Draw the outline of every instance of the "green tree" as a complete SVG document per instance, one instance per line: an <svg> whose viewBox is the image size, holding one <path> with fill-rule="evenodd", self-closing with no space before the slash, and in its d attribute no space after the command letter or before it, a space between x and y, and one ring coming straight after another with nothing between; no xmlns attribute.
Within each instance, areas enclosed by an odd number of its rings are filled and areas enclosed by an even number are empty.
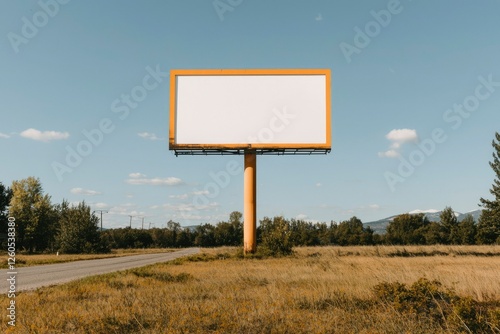
<svg viewBox="0 0 500 334"><path fill-rule="evenodd" d="M476 244L489 244L500 243L500 223L494 212L489 210L483 210L479 218L476 230Z"/></svg>
<svg viewBox="0 0 500 334"><path fill-rule="evenodd" d="M243 232L242 213L235 211L230 214L229 222L219 222L216 226L214 231L215 245L220 246L238 246L242 244L243 238Z"/></svg>
<svg viewBox="0 0 500 334"><path fill-rule="evenodd" d="M425 230L429 222L423 213L418 214L403 214L395 217L393 221L388 224L386 231L386 242L393 244L403 244L407 245L416 244L425 244Z"/></svg>
<svg viewBox="0 0 500 334"><path fill-rule="evenodd" d="M209 224L204 224L197 226L195 232L194 245L201 247L211 247L215 246L215 228L213 225Z"/></svg>
<svg viewBox="0 0 500 334"><path fill-rule="evenodd" d="M493 170L495 174L495 178L490 192L493 197L492 201L484 198L480 198L481 205L484 209L479 219L477 230L477 239L478 243L485 244L500 243L500 133L495 133L495 139L491 142L494 149L493 156L493 161L489 162L490 166Z"/></svg>
<svg viewBox="0 0 500 334"><path fill-rule="evenodd" d="M230 213L229 222L232 226L233 237L232 244L237 246L243 244L243 228L244 230L243 221L243 214L238 211L234 211Z"/></svg>
<svg viewBox="0 0 500 334"><path fill-rule="evenodd" d="M318 245L319 243L318 235L318 231L314 225L310 222L305 222L307 221L301 220L291 219L290 224L290 230L291 234L290 239L294 246L309 246Z"/></svg>
<svg viewBox="0 0 500 334"><path fill-rule="evenodd" d="M476 225L474 219L472 215L468 214L458 225L457 233L459 242L457 243L464 245L471 245L475 244L476 232Z"/></svg>
<svg viewBox="0 0 500 334"><path fill-rule="evenodd" d="M364 228L361 219L360 221L357 217L353 217L348 220L340 223L335 231L335 241L340 245L366 245L373 244L373 231L370 227Z"/></svg>
<svg viewBox="0 0 500 334"><path fill-rule="evenodd" d="M6 187L0 182L0 233L3 234L7 233L8 221L8 207L12 196L12 192L10 188Z"/></svg>
<svg viewBox="0 0 500 334"><path fill-rule="evenodd" d="M447 243L448 239L448 234L445 230L441 223L435 222L430 222L426 227L425 229L424 236L427 245L443 244Z"/></svg>
<svg viewBox="0 0 500 334"><path fill-rule="evenodd" d="M330 245L331 243L331 236L329 228L327 224L323 222L321 223L316 223L315 228L317 232L317 239L319 243L319 245L325 246L326 245Z"/></svg>
<svg viewBox="0 0 500 334"><path fill-rule="evenodd" d="M269 255L276 256L289 255L293 253L292 247L292 243L289 236L291 235L289 222L283 217L279 216L272 219L265 217L260 222L259 228L261 231L262 247L268 251Z"/></svg>
<svg viewBox="0 0 500 334"><path fill-rule="evenodd" d="M99 231L99 219L95 214L91 213L91 207L82 202L75 206L70 207L67 201L65 201L58 207L59 215L59 221L60 229L57 238L57 242L59 246L59 250L64 253L98 253L110 251L107 245L103 244Z"/></svg>
<svg viewBox="0 0 500 334"><path fill-rule="evenodd" d="M167 234L166 232L169 247L177 247L177 236L180 232L182 228L181 228L180 224L171 220L170 219L167 223Z"/></svg>
<svg viewBox="0 0 500 334"><path fill-rule="evenodd" d="M19 181L13 181L12 186L12 197L10 202L9 215L16 219L16 227L17 241L16 246L26 250L31 253L35 251L43 251L53 244L57 228L57 218L55 210L51 203L49 194L44 195L42 186L38 178L29 177Z"/></svg>
<svg viewBox="0 0 500 334"><path fill-rule="evenodd" d="M133 248L135 243L137 240L135 235L134 230L129 227L124 227L126 228L121 228L111 229L103 232L111 242L111 248ZM151 231L156 231L160 229L154 229Z"/></svg>
<svg viewBox="0 0 500 334"><path fill-rule="evenodd" d="M153 244L153 240L152 235L150 231L139 229L131 229L129 232L132 234L133 238L133 242L132 247L135 248L149 248Z"/></svg>
<svg viewBox="0 0 500 334"><path fill-rule="evenodd" d="M191 247L193 244L193 234L189 228L182 228L180 232L179 232L177 236L176 243L178 247Z"/></svg>
<svg viewBox="0 0 500 334"><path fill-rule="evenodd" d="M447 207L440 213L440 224L442 225L445 236L445 243L452 244L459 244L460 242L458 234L458 221L456 215L451 207Z"/></svg>
<svg viewBox="0 0 500 334"><path fill-rule="evenodd" d="M148 230L152 238L153 243L154 247L158 247L162 248L164 247L168 247L169 245L167 234L167 230L163 228L154 228Z"/></svg>
<svg viewBox="0 0 500 334"><path fill-rule="evenodd" d="M242 224L242 218L243 216L241 212L237 211L233 211L232 213L231 211L229 218L229 222L236 225Z"/></svg>

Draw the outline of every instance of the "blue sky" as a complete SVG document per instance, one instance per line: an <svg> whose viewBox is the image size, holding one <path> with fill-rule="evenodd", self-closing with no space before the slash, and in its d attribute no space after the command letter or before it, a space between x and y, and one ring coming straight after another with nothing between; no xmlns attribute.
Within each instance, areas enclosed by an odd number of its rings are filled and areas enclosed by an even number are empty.
<svg viewBox="0 0 500 334"><path fill-rule="evenodd" d="M487 197L494 177L489 165L495 131L500 131L500 2L496 0L469 1L457 0L429 1L403 0L337 1L259 0L97 1L61 0L17 1L0 0L0 113L0 181L5 184L31 176L38 177L54 203L86 201L94 210L105 210L104 227L128 226L131 214L134 228L142 225L162 227L170 218L184 226L226 220L231 210L243 211L243 156L176 156L168 150L169 76L170 69L227 68L329 68L332 72L332 153L318 156L264 156L258 158L258 217L281 215L320 221L342 221L355 215L365 222L417 209L442 209L447 205L460 212L476 210L480 197Z"/></svg>

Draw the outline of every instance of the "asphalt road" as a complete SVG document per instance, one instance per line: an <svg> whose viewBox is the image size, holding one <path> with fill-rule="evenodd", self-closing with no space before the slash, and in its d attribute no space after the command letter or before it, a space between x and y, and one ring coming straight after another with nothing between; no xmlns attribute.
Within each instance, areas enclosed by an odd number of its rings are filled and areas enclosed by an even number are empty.
<svg viewBox="0 0 500 334"><path fill-rule="evenodd" d="M37 266L16 268L15 273L16 291L31 290L46 286L54 285L63 283L89 276L102 274L134 268L162 262L170 261L183 256L194 254L199 252L199 248L190 248L168 253L148 254L136 255L119 257L102 259L77 261L57 264L41 265ZM5 294L9 291L9 284L8 280L11 276L11 270L3 269L0 272L0 293Z"/></svg>

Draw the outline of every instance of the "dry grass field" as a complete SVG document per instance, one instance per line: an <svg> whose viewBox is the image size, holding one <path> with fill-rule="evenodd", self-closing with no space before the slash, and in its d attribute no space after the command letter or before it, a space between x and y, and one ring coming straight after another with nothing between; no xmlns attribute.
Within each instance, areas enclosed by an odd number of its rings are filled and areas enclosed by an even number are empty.
<svg viewBox="0 0 500 334"><path fill-rule="evenodd" d="M16 298L17 314L16 327L8 327L4 316L1 327L2 332L23 333L442 333L476 332L500 333L500 246L442 246L380 247L333 247L297 248L293 256L282 258L240 259L235 248L203 249L201 254L167 263L116 273L92 277L64 285L18 294ZM445 298L433 295L425 300L427 304L437 305L437 317L425 313L420 307L408 309L388 300L382 300L373 288L383 282L399 282L410 286L422 278L439 281L444 289L453 289L453 306L447 315ZM483 324L475 330L464 318L473 316ZM5 310L8 304L8 296L2 295L0 299L1 308ZM417 305L410 295L407 300L413 305Z"/></svg>

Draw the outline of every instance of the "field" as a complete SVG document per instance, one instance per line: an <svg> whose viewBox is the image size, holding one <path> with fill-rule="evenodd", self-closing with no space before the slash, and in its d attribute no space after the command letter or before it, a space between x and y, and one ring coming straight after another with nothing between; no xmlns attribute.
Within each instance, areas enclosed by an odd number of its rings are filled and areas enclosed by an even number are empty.
<svg viewBox="0 0 500 334"><path fill-rule="evenodd" d="M16 298L17 314L16 328L8 327L4 316L1 330L16 333L459 333L500 333L500 246L470 246L380 247L331 247L297 248L293 256L282 258L260 258L242 259L235 248L203 249L201 254L167 263L116 273L93 277L67 284L18 294ZM8 298L2 294L0 301L3 310L7 308Z"/></svg>

